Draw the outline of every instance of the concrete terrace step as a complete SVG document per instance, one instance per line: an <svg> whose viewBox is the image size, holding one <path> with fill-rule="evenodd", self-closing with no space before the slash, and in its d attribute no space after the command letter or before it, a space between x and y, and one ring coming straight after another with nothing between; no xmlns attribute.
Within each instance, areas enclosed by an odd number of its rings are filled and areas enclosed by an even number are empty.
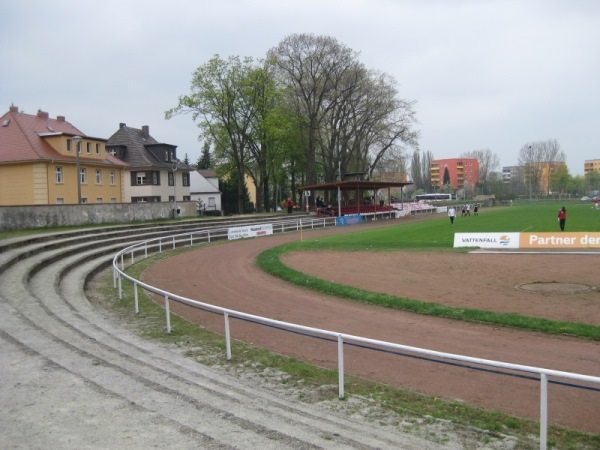
<svg viewBox="0 0 600 450"><path fill-rule="evenodd" d="M87 300L83 290L86 277L108 263L117 250L152 236L162 236L180 232L188 227L141 227L101 229L64 233L4 243L0 259L0 350L3 363L0 367L0 396L3 400L0 431L6 447L103 448L144 448L155 446L170 448L410 448L439 448L436 444L406 435L391 427L380 427L344 416L315 405L308 405L195 363L167 346L142 340L93 307Z"/></svg>

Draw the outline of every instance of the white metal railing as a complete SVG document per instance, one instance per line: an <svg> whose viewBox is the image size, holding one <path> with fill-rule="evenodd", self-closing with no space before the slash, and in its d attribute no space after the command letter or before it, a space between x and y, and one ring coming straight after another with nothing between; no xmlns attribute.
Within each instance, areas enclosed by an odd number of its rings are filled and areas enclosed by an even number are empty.
<svg viewBox="0 0 600 450"><path fill-rule="evenodd" d="M598 384L600 389L600 377L553 370L530 366L515 364L436 351L321 329L271 319L217 306L174 294L145 283L130 276L125 273L124 255L131 254L131 264L135 263L134 254L137 249L147 259L149 245L158 248L158 252L162 252L163 242L172 242L172 248L176 249L176 242L194 244L194 235L196 239L195 243L209 242L216 237L222 238L227 235L228 228L215 228L215 229L183 233L167 237L157 238L137 243L121 250L113 258L113 274L114 288L118 287L119 299L123 298L122 285L122 277L133 284L135 314L139 313L138 294L138 287L163 297L167 332L171 334L170 305L171 300L193 307L223 315L224 321L227 360L231 360L231 345L230 318L236 318L285 330L307 333L313 336L327 337L337 341L338 389L339 398L345 397L344 382L344 344L356 343L370 345L392 350L400 350L442 359L458 361L491 367L536 374L540 376L540 449L547 450L548 414L548 376ZM327 218L301 219L274 223L273 229L282 233L286 231L300 231L304 228L326 227L328 223L335 226L335 222Z"/></svg>

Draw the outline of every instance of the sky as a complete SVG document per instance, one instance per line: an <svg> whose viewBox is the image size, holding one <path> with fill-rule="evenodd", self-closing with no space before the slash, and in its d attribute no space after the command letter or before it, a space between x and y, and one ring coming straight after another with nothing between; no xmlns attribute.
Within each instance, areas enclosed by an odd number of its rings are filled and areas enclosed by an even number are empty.
<svg viewBox="0 0 600 450"><path fill-rule="evenodd" d="M600 1L594 0L251 0L53 0L0 0L0 116L13 104L25 113L36 114L40 108L54 118L60 114L88 136L108 139L123 122L136 129L148 124L152 136L160 142L176 145L178 158L196 162L202 150L197 125L188 114L165 120L165 111L178 105L178 97L189 93L193 72L215 55L264 58L269 50L291 34L304 33L330 36L359 53L358 59L369 69L385 72L396 80L401 98L415 102L420 150L432 152L434 158L453 158L470 151L488 149L499 156L501 166L518 165L519 150L528 143L556 139L566 155L570 174L582 176L585 159L600 159Z"/></svg>

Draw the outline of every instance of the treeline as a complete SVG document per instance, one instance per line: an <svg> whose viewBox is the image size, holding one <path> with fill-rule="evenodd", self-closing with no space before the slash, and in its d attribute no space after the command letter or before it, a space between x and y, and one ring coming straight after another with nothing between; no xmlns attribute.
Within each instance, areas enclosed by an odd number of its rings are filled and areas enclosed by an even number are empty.
<svg viewBox="0 0 600 450"><path fill-rule="evenodd" d="M267 211L277 206L281 199L295 196L297 186L334 181L343 173L363 173L371 180L381 171L398 173L399 180L406 172L404 153L406 147L416 145L418 133L414 128L416 121L413 102L400 97L395 80L388 75L366 67L359 61L357 53L331 37L308 34L293 34L268 51L264 59L257 60L232 56L225 59L217 55L194 71L190 93L179 97L178 105L166 112L166 117L189 113L200 129L200 138L204 143L202 159L206 167L208 158L220 177L235 181L237 185L237 211L244 212L245 177L250 177L257 188L257 211Z"/></svg>

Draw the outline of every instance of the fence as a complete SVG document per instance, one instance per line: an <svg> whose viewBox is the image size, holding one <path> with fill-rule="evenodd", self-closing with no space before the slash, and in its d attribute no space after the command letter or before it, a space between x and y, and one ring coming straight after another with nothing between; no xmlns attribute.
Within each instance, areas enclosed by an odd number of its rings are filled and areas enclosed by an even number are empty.
<svg viewBox="0 0 600 450"><path fill-rule="evenodd" d="M119 300L123 297L122 279L126 279L133 284L135 313L139 313L139 288L158 295L164 299L164 304L167 333L171 333L170 302L174 301L196 308L223 315L224 323L227 360L231 360L231 329L230 319L235 318L274 328L337 342L338 392L339 398L345 397L344 376L344 345L351 345L378 351L382 349L392 352L402 351L414 353L426 357L472 364L538 375L540 384L540 449L546 450L547 446L548 416L548 377L598 384L598 388L593 388L554 381L549 381L571 387L580 387L600 392L600 377L591 376L536 367L477 358L441 352L327 330L309 327L267 318L220 307L171 293L142 282L125 273L125 257L129 254L130 264L135 264L135 255L139 254L146 258L150 249L155 248L160 254L165 246L175 250L178 245L193 245L218 239L226 239L228 235L228 228L214 228L216 229L185 233L144 241L127 247L116 254L113 259L113 283L119 294ZM305 228L322 228L335 225L335 221L329 218L303 219L276 222L272 224L274 233L300 232Z"/></svg>

